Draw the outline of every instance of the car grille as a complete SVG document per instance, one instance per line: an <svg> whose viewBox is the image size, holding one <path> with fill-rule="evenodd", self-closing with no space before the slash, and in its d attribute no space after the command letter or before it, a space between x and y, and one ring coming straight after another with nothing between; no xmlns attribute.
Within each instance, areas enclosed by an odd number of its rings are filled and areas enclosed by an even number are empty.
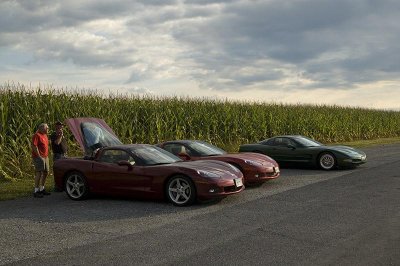
<svg viewBox="0 0 400 266"><path fill-rule="evenodd" d="M359 159L352 159L352 162L355 163L360 163L365 162L365 160Z"/></svg>
<svg viewBox="0 0 400 266"><path fill-rule="evenodd" d="M228 187L224 187L224 192L228 193L231 192L239 191L242 187L243 186L238 187L234 186L226 186Z"/></svg>
<svg viewBox="0 0 400 266"><path fill-rule="evenodd" d="M273 177L278 175L278 173L276 172L271 172L267 173L261 173L257 174L259 175L259 178L268 177Z"/></svg>

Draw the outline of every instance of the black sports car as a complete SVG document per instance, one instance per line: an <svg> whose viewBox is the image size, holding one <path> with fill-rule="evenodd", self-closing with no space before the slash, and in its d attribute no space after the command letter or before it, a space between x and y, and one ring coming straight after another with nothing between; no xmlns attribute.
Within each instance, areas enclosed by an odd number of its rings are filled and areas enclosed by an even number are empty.
<svg viewBox="0 0 400 266"><path fill-rule="evenodd" d="M280 164L291 164L295 163L304 165L317 166L325 170L330 170L339 167L347 167L356 166L367 162L366 154L362 151L346 146L328 146L320 143L307 137L298 135L286 135L273 137L254 144L245 144L240 146L239 152L256 152L265 154L276 160Z"/></svg>

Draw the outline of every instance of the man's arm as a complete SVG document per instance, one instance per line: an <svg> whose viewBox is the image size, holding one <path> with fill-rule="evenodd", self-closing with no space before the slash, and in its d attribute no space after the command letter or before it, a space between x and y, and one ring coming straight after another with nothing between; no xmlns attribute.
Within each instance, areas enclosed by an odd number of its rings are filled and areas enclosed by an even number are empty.
<svg viewBox="0 0 400 266"><path fill-rule="evenodd" d="M63 137L63 133L59 134L61 135L57 135L54 142L55 142L55 144L59 145L61 142Z"/></svg>
<svg viewBox="0 0 400 266"><path fill-rule="evenodd" d="M35 155L39 156L40 157L41 157L37 146L33 144L32 145L32 149Z"/></svg>
<svg viewBox="0 0 400 266"><path fill-rule="evenodd" d="M50 138L51 142L57 145L59 145L60 144L62 140L63 134L59 135L58 136L55 132L51 134Z"/></svg>

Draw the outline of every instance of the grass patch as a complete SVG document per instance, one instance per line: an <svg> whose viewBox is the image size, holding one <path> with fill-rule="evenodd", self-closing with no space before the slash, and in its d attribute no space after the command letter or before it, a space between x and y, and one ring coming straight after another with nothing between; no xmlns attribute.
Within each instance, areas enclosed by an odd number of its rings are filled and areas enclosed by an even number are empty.
<svg viewBox="0 0 400 266"><path fill-rule="evenodd" d="M0 201L9 200L25 197L32 196L34 189L34 178L32 177L31 179L27 178L23 179L14 179L12 180L0 179ZM49 176L46 181L46 191L53 191L54 185L54 181L53 176Z"/></svg>
<svg viewBox="0 0 400 266"><path fill-rule="evenodd" d="M343 145L355 147L360 148L370 147L379 145L390 144L400 143L400 137L396 137L392 138L385 138L369 140L361 140L349 142L336 143L328 144L331 145Z"/></svg>

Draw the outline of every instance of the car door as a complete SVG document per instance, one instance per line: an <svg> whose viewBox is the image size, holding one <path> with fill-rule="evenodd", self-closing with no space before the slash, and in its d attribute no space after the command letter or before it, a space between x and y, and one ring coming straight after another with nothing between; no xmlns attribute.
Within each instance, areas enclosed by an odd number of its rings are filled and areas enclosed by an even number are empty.
<svg viewBox="0 0 400 266"><path fill-rule="evenodd" d="M140 195L145 194L151 190L152 178L145 174L145 167L137 165L135 159L126 150L108 148L102 151L98 158L93 165L93 171L99 191L109 194L108 193L126 195Z"/></svg>
<svg viewBox="0 0 400 266"><path fill-rule="evenodd" d="M291 139L286 137L281 137L283 138L276 138L276 142L274 147L274 151L276 155L276 156L280 162L295 163L300 163L309 162L311 158L311 155L307 152L306 148L300 145L296 142Z"/></svg>
<svg viewBox="0 0 400 266"><path fill-rule="evenodd" d="M261 142L256 144L250 144L240 146L247 146L246 148L238 150L241 152L252 152L261 153L266 155L276 160L275 157L275 148L274 146L275 138L270 138L272 139L265 140Z"/></svg>
<svg viewBox="0 0 400 266"><path fill-rule="evenodd" d="M288 138L284 137L277 137L272 144L270 154L271 152L271 157L280 162L291 162L296 161L297 155L298 157L298 152L295 147L294 143Z"/></svg>
<svg viewBox="0 0 400 266"><path fill-rule="evenodd" d="M312 162L313 156L311 150L307 147L295 142L292 139L292 144L295 148L291 153L289 158L291 162L302 163L308 163Z"/></svg>

